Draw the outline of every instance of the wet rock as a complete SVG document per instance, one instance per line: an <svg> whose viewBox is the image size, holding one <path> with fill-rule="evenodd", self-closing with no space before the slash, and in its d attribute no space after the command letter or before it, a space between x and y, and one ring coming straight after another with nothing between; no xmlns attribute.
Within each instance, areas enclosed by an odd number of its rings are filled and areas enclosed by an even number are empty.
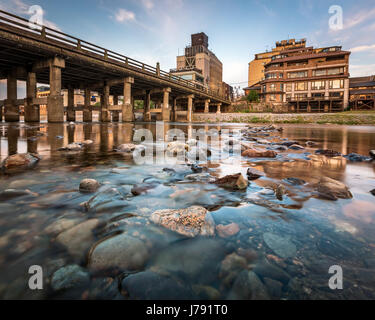
<svg viewBox="0 0 375 320"><path fill-rule="evenodd" d="M190 174L186 176L185 177L186 180L189 180L199 182L205 182L212 183L216 181L217 180L208 173L196 173L194 174Z"/></svg>
<svg viewBox="0 0 375 320"><path fill-rule="evenodd" d="M66 146L59 149L59 151L79 151L83 149L84 145L82 143L78 142L74 142L74 143L69 144Z"/></svg>
<svg viewBox="0 0 375 320"><path fill-rule="evenodd" d="M262 282L254 272L245 270L240 273L235 281L231 290L227 297L228 300L269 300L269 296L267 290Z"/></svg>
<svg viewBox="0 0 375 320"><path fill-rule="evenodd" d="M336 151L327 149L323 150L324 149L320 149L315 151L315 154L322 155L329 157L337 157L342 155L341 153Z"/></svg>
<svg viewBox="0 0 375 320"><path fill-rule="evenodd" d="M221 293L215 288L210 286L198 285L193 285L192 288L194 292L198 297L201 300L216 300L220 299L221 295Z"/></svg>
<svg viewBox="0 0 375 320"><path fill-rule="evenodd" d="M302 179L290 177L291 178L287 178L283 180L290 184L296 186L298 186L306 184L306 181L302 180Z"/></svg>
<svg viewBox="0 0 375 320"><path fill-rule="evenodd" d="M267 290L271 296L272 297L276 299L280 299L282 292L283 284L280 282L276 280L268 278L264 278L264 283L267 289Z"/></svg>
<svg viewBox="0 0 375 320"><path fill-rule="evenodd" d="M216 180L217 181L213 182L221 187L236 190L243 190L247 188L249 184L249 182L243 177L241 173L237 173L239 174L229 175L224 177Z"/></svg>
<svg viewBox="0 0 375 320"><path fill-rule="evenodd" d="M264 139L257 139L257 143L260 144L270 144L270 142L268 140Z"/></svg>
<svg viewBox="0 0 375 320"><path fill-rule="evenodd" d="M223 261L222 262L220 267L219 278L222 279L222 282L224 286L229 287L232 285L233 281L242 270L247 269L248 269L247 259L241 256L236 253L232 253L228 255L227 255Z"/></svg>
<svg viewBox="0 0 375 320"><path fill-rule="evenodd" d="M264 172L261 171L253 168L248 168L247 172L247 176L249 180L255 180L259 178L264 176L265 175Z"/></svg>
<svg viewBox="0 0 375 320"><path fill-rule="evenodd" d="M91 140L85 140L80 143L84 146L88 146L93 144L94 142Z"/></svg>
<svg viewBox="0 0 375 320"><path fill-rule="evenodd" d="M127 233L123 233L112 237L103 241L100 241L92 246L88 260L88 267L94 271L101 271L113 269L127 271L141 270L144 266L149 254L148 250L145 243L139 239L129 235Z"/></svg>
<svg viewBox="0 0 375 320"><path fill-rule="evenodd" d="M121 286L123 295L131 299L138 300L180 300L192 299L193 297L190 286L179 279L161 275L157 273L149 271L145 271L126 277L122 282Z"/></svg>
<svg viewBox="0 0 375 320"><path fill-rule="evenodd" d="M187 153L186 155L189 161L206 161L208 157L212 156L211 155L211 151L207 149L200 147L191 147Z"/></svg>
<svg viewBox="0 0 375 320"><path fill-rule="evenodd" d="M358 153L351 153L349 154L344 156L348 161L355 162L359 162L370 161L371 159L371 158L357 154Z"/></svg>
<svg viewBox="0 0 375 320"><path fill-rule="evenodd" d="M163 168L163 170L161 171L168 173L169 174L173 174L177 172L173 169L171 168Z"/></svg>
<svg viewBox="0 0 375 320"><path fill-rule="evenodd" d="M116 149L117 152L128 153L132 153L137 150L138 151L142 151L146 148L142 145L137 145L129 143L130 144L125 144L119 145Z"/></svg>
<svg viewBox="0 0 375 320"><path fill-rule="evenodd" d="M374 161L375 159L375 150L371 150L370 149L369 154Z"/></svg>
<svg viewBox="0 0 375 320"><path fill-rule="evenodd" d="M182 235L189 237L194 237L198 235L207 236L213 236L215 233L215 226L214 221L211 215L205 208L198 206L194 206L184 209L175 209L177 210L170 209L160 210L156 211L151 215L150 220L156 224L160 225L168 229L176 232Z"/></svg>
<svg viewBox="0 0 375 320"><path fill-rule="evenodd" d="M289 146L289 149L294 150L302 150L305 148L297 144L292 144L294 145Z"/></svg>
<svg viewBox="0 0 375 320"><path fill-rule="evenodd" d="M126 201L124 201L122 194L115 188L108 188L108 189L101 191L92 197L86 202L82 204L82 205L86 211L92 211L97 213L114 211L115 210L119 210L126 206Z"/></svg>
<svg viewBox="0 0 375 320"><path fill-rule="evenodd" d="M94 240L93 229L99 226L99 219L90 219L75 226L59 234L56 239L56 242L66 247L69 253L76 258L80 258L84 257L86 252L89 248Z"/></svg>
<svg viewBox="0 0 375 320"><path fill-rule="evenodd" d="M271 279L279 281L284 284L284 285L288 283L291 277L283 270L280 268L270 263L265 259L258 263L256 265L253 270L257 275L263 278L271 278Z"/></svg>
<svg viewBox="0 0 375 320"><path fill-rule="evenodd" d="M265 150L247 149L249 150L245 150L242 154L243 157L247 157L254 158L258 157L263 158L274 158L277 156L277 152L276 152L272 150Z"/></svg>
<svg viewBox="0 0 375 320"><path fill-rule="evenodd" d="M235 223L232 223L227 225L223 225L221 224L216 226L216 230L218 234L221 238L226 238L231 237L237 234L240 230L239 226Z"/></svg>
<svg viewBox="0 0 375 320"><path fill-rule="evenodd" d="M3 161L2 166L2 170L6 173L11 173L33 168L40 160L41 159L38 155L30 153L26 153L24 154L17 154L9 156Z"/></svg>
<svg viewBox="0 0 375 320"><path fill-rule="evenodd" d="M92 193L96 192L99 188L100 186L99 182L94 179L83 179L80 183L79 187L79 191L83 193Z"/></svg>
<svg viewBox="0 0 375 320"><path fill-rule="evenodd" d="M81 267L77 265L71 265L61 268L54 273L51 280L51 286L54 291L58 291L71 289L76 288L83 288L88 286L90 277L88 272L87 272Z"/></svg>
<svg viewBox="0 0 375 320"><path fill-rule="evenodd" d="M276 198L280 201L284 200L283 199L284 193L285 195L285 187L281 184L280 184L276 186L274 190Z"/></svg>
<svg viewBox="0 0 375 320"><path fill-rule="evenodd" d="M168 143L166 150L167 153L172 156L183 155L190 150L190 146L188 144L181 142L177 141L173 141L173 142Z"/></svg>
<svg viewBox="0 0 375 320"><path fill-rule="evenodd" d="M123 299L119 291L117 279L111 278L112 277L108 277L106 278L96 278L92 280L90 286L90 290L88 299L93 300L114 300Z"/></svg>
<svg viewBox="0 0 375 320"><path fill-rule="evenodd" d="M279 256L283 258L295 257L297 251L296 247L291 241L288 237L282 237L272 233L268 232L263 234L263 238L268 247Z"/></svg>
<svg viewBox="0 0 375 320"><path fill-rule="evenodd" d="M289 147L293 145L299 145L299 142L295 141L284 141L279 144L283 146Z"/></svg>
<svg viewBox="0 0 375 320"><path fill-rule="evenodd" d="M326 177L322 177L319 183L318 182L317 190L320 196L321 197L325 199L331 200L344 199L349 199L353 197L348 187L343 183L339 181Z"/></svg>
<svg viewBox="0 0 375 320"><path fill-rule="evenodd" d="M75 226L78 222L79 221L75 219L71 219L63 218L56 221L49 225L45 228L45 232L50 235L57 235L62 232L67 230Z"/></svg>
<svg viewBox="0 0 375 320"><path fill-rule="evenodd" d="M315 146L318 144L315 142L311 141L307 141L306 144L306 146L311 147Z"/></svg>
<svg viewBox="0 0 375 320"><path fill-rule="evenodd" d="M197 165L193 164L192 166L191 164L191 170L195 173L201 173L203 170L203 168Z"/></svg>
<svg viewBox="0 0 375 320"><path fill-rule="evenodd" d="M5 201L20 197L25 196L35 196L37 195L28 190L20 190L12 189L8 189L1 192L0 193L0 201Z"/></svg>
<svg viewBox="0 0 375 320"><path fill-rule="evenodd" d="M154 182L150 182L148 183L144 183L137 185L133 186L132 190L131 188L131 192L134 196L138 196L144 194L145 194L150 190L155 189L161 183Z"/></svg>
<svg viewBox="0 0 375 320"><path fill-rule="evenodd" d="M375 189L374 189L369 192L374 196L375 196Z"/></svg>
<svg viewBox="0 0 375 320"><path fill-rule="evenodd" d="M198 238L188 239L182 241L178 241L170 245L158 253L154 258L149 266L150 271L154 271L163 274L167 274L176 275L188 282L198 283L204 285L209 284L217 280L218 274L218 267L220 263L224 258L227 253L224 240L216 238L208 238L196 237Z"/></svg>

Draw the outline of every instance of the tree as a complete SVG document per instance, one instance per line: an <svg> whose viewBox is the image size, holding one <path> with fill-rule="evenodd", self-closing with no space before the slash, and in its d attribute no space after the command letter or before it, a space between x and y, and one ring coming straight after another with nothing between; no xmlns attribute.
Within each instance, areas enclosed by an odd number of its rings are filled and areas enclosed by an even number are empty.
<svg viewBox="0 0 375 320"><path fill-rule="evenodd" d="M259 95L257 91L253 90L251 90L247 96L246 98L248 102L259 102Z"/></svg>

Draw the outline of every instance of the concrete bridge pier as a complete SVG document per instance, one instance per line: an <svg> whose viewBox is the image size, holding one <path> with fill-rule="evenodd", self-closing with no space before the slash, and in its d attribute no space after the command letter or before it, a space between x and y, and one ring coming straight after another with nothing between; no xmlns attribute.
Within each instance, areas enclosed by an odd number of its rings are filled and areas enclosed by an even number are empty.
<svg viewBox="0 0 375 320"><path fill-rule="evenodd" d="M122 121L125 122L130 122L134 121L134 116L132 100L131 89L131 85L134 84L134 78L132 77L128 77L124 79L124 95L123 93L124 98L122 108Z"/></svg>
<svg viewBox="0 0 375 320"><path fill-rule="evenodd" d="M151 109L150 111L151 103L151 92L150 90L146 90L146 93L144 99L144 115L143 117L144 121L151 121Z"/></svg>
<svg viewBox="0 0 375 320"><path fill-rule="evenodd" d="M28 72L27 74L26 87L26 102L24 108L24 121L27 122L40 122L40 108L38 104L34 104L34 99L36 99L37 92L37 88L36 73L32 72Z"/></svg>
<svg viewBox="0 0 375 320"><path fill-rule="evenodd" d="M221 114L221 108L222 104L220 103L218 103L217 106L217 114Z"/></svg>
<svg viewBox="0 0 375 320"><path fill-rule="evenodd" d="M55 58L48 61L50 77L50 94L47 99L48 111L48 122L55 123L64 122L64 111L63 98L61 94L61 72L62 68L65 68L65 60L60 58L55 57Z"/></svg>
<svg viewBox="0 0 375 320"><path fill-rule="evenodd" d="M69 87L68 90L68 98L67 115L67 121L70 122L75 122L76 118L76 116L74 108L74 89L73 87Z"/></svg>
<svg viewBox="0 0 375 320"><path fill-rule="evenodd" d="M171 92L171 88L164 88L163 91L163 95L162 112L162 121L170 121L170 115L169 98L169 93Z"/></svg>
<svg viewBox="0 0 375 320"><path fill-rule="evenodd" d="M4 102L4 117L6 122L15 122L19 121L20 117L19 116L19 107L17 104L17 79L15 70L9 73L7 77L7 98Z"/></svg>
<svg viewBox="0 0 375 320"><path fill-rule="evenodd" d="M177 99L175 96L173 99L173 102L171 114L171 120L176 122L177 120Z"/></svg>
<svg viewBox="0 0 375 320"><path fill-rule="evenodd" d="M205 103L204 109L204 113L209 113L209 109L210 99L206 99L204 103Z"/></svg>
<svg viewBox="0 0 375 320"><path fill-rule="evenodd" d="M92 122L92 117L91 98L91 90L88 88L86 88L84 94L84 99L83 118L83 122Z"/></svg>
<svg viewBox="0 0 375 320"><path fill-rule="evenodd" d="M194 95L188 95L188 99L187 114L187 121L190 122L192 121L193 105L193 103Z"/></svg>
<svg viewBox="0 0 375 320"><path fill-rule="evenodd" d="M120 118L120 112L117 110L113 111L112 112L112 121L115 122L119 122ZM113 105L116 106L120 103L118 103L119 99L118 101L118 97L119 96L115 95L113 97Z"/></svg>
<svg viewBox="0 0 375 320"><path fill-rule="evenodd" d="M110 122L110 113L108 109L109 107L109 98L110 88L108 84L106 84L103 88L103 93L101 97L101 105L100 116L99 118L100 122Z"/></svg>

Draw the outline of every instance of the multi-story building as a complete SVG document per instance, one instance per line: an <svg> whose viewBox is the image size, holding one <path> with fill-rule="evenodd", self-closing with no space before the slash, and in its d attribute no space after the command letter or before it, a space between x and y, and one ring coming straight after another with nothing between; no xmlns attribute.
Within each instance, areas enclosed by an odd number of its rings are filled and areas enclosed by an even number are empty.
<svg viewBox="0 0 375 320"><path fill-rule="evenodd" d="M255 54L255 58L249 63L248 72L248 87L251 87L263 80L264 80L265 76L264 71L266 63L267 64L270 62L272 57L281 53L280 51L300 48L304 48L306 45L306 39L297 40L293 39L285 40L276 42L275 48L271 51Z"/></svg>
<svg viewBox="0 0 375 320"><path fill-rule="evenodd" d="M265 79L260 82L261 86L261 97L262 101L272 106L274 110L279 109L285 110L288 105L288 111L340 111L344 110L348 107L349 99L349 60L350 52L342 50L340 46L333 47L321 48L305 47L294 49L282 50L279 54L272 56L271 61L265 65Z"/></svg>
<svg viewBox="0 0 375 320"><path fill-rule="evenodd" d="M362 109L370 109L375 110L375 75L364 77L354 77L349 79L350 87L350 105L351 109L355 110Z"/></svg>
<svg viewBox="0 0 375 320"><path fill-rule="evenodd" d="M222 64L215 54L208 49L208 37L205 33L191 34L191 46L185 47L185 55L181 56L177 56L177 65L176 69L169 70L172 74L180 76L187 80L193 81L196 85L201 85L214 91L219 94L223 94L222 88L222 71L223 67Z"/></svg>
<svg viewBox="0 0 375 320"><path fill-rule="evenodd" d="M235 100L234 99L234 88L228 84L224 82L222 82L222 92L225 98L231 101Z"/></svg>

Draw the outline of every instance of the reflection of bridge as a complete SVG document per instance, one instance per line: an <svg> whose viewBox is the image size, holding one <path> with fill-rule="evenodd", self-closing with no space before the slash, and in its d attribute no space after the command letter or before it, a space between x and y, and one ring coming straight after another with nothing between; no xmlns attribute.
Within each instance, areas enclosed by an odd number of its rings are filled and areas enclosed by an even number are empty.
<svg viewBox="0 0 375 320"><path fill-rule="evenodd" d="M7 79L7 99L0 103L0 115L2 120L2 104L4 108L5 121L19 121L19 105L25 105L25 121L30 122L39 121L40 117L39 110L39 105L48 105L48 122L64 122L64 113L63 98L61 94L61 89L68 89L67 121L75 121L74 89L81 89L85 91L85 102L82 107L83 113L83 121L87 122L92 121L92 107L90 101L91 90L101 93L100 121L107 122L111 120L119 122L121 112L123 121L134 121L134 100L144 100L144 120L151 121L151 113L156 112L160 120L177 121L182 114L185 121L191 121L194 106L204 107L205 112L209 112L209 105L217 105L218 113L222 104L231 104L226 98L183 79L161 70L159 66L153 67L125 56L103 48L44 26L30 26L27 20L0 10L0 76ZM50 96L43 98L36 98L36 83L50 83ZM17 100L17 80L26 81L26 99ZM109 105L109 95L114 97L114 106ZM151 110L151 101L155 102L157 109ZM123 96L123 103L119 105L118 96Z"/></svg>

